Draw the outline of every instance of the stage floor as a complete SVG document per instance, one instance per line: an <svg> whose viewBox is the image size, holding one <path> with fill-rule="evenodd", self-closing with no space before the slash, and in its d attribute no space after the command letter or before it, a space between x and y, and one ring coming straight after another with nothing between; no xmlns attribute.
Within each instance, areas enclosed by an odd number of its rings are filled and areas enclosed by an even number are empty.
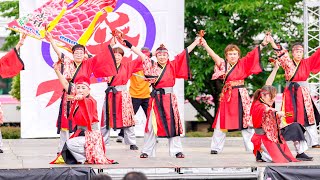
<svg viewBox="0 0 320 180"><path fill-rule="evenodd" d="M255 158L252 153L246 152L243 143L242 138L231 138L227 138L224 150L222 153L215 155L210 155L210 148L211 138L182 138L184 152L186 157L183 159L177 159L169 156L167 139L158 139L157 150L157 157L153 158L143 159L139 159L140 150L136 151L129 150L129 146L115 142L114 137L111 142L107 147L107 158L116 160L120 164L104 165L75 165L78 166L89 166L97 170L101 170L105 173L121 176L127 172L133 170L141 171L155 175L160 174L178 174L188 177L198 174L198 176L206 174L221 174L219 175L233 174L237 177L240 177L237 174L247 175L247 178L257 176L265 166L311 166L320 164L320 149L308 149L307 154L314 157L314 161L283 164L265 163L259 163L255 162ZM19 139L15 140L3 140L3 147L4 153L0 155L0 169L38 168L66 167L71 165L52 165L48 164L56 157L58 143L58 139ZM143 142L143 138L137 138L137 144L141 150ZM292 142L288 143L294 155L295 153Z"/></svg>

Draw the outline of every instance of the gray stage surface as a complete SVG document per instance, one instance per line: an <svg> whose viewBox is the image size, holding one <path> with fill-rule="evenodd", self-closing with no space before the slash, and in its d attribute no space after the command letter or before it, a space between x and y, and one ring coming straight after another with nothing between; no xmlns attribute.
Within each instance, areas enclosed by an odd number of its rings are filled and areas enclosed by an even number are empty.
<svg viewBox="0 0 320 180"><path fill-rule="evenodd" d="M182 141L186 158L182 159L177 159L169 156L168 149L168 139L158 139L157 150L157 157L153 158L143 159L139 159L140 150L136 151L129 150L128 146L118 143L113 138L107 149L107 158L116 160L120 164L104 165L75 165L78 166L91 166L96 172L109 174L116 179L120 178L127 172L135 170L144 172L149 178L160 179L175 179L179 178L188 179L219 179L223 178L246 179L250 178L255 179L261 176L265 166L273 165L298 166L311 166L320 164L320 149L308 149L307 154L314 157L314 161L308 162L301 162L284 164L264 163L259 163L255 162L255 158L252 153L245 151L242 138L233 138L229 137L226 142L225 147L223 152L217 155L210 155L210 146L211 138L182 138ZM74 167L69 165L52 165L48 164L56 157L58 139L19 139L15 140L3 140L4 145L3 147L4 153L0 155L0 169L38 168L65 167L63 166ZM137 138L139 148L141 149L143 142L143 138ZM292 143L288 143L294 155L295 154Z"/></svg>

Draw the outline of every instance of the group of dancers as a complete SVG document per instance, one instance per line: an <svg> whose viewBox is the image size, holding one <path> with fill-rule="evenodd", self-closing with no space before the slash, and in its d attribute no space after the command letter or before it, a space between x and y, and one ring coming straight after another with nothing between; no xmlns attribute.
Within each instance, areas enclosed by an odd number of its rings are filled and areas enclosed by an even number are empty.
<svg viewBox="0 0 320 180"><path fill-rule="evenodd" d="M197 46L203 47L215 62L214 73L211 80L222 79L224 84L220 97L220 104L213 125L214 131L211 144L211 154L218 154L222 152L226 137L226 131L241 130L246 150L253 152L258 162L281 162L310 161L314 159L305 153L308 147L320 148L318 141L317 126L320 117L311 97L306 80L311 72L317 74L320 70L320 50L316 51L311 57L303 60L303 44L294 44L292 48L292 60L287 50L275 43L270 33L266 33L263 42L242 58L240 48L232 43L225 48L225 59L218 56L208 45L203 37L197 37L187 48L170 60L168 51L164 45L160 45L153 53L146 47L139 49L123 38L122 32L115 30L109 45L105 47L101 45L98 54L91 58L83 45L76 44L72 49L73 58L61 53L50 33L46 32L46 38L51 44L60 59L52 66L63 88L57 123L57 132L60 136L59 150L58 157L51 163L96 163L103 164L115 162L106 157L105 146L110 141L110 128L115 130L120 129L125 143L132 150L138 150L134 129L135 122L134 117L140 106L144 109L147 119L145 127L144 142L140 158L154 157L156 152L157 137L169 139L169 155L178 158L185 158L180 137L183 132L183 128L178 109L177 99L173 89L176 78L191 79L191 74L189 53ZM270 43L277 56L273 69L266 82L265 86L255 92L252 101L243 81L252 74L257 74L263 71L261 64L261 50ZM18 54L18 49L23 43L24 35L16 47L0 60L0 76L5 77L12 77L25 67ZM105 97L100 122L98 117L96 100L90 96L90 78L92 74L97 78L103 78L108 83L108 87L105 91ZM272 85L279 66L283 68L285 72L286 87L283 93L283 101L281 110L277 111L274 107L276 90ZM127 47L139 57L135 60L122 62L124 51L121 47ZM293 141L297 154L294 158L285 141ZM130 79L130 85L129 92L126 85ZM157 61L151 60L152 55L156 57Z"/></svg>

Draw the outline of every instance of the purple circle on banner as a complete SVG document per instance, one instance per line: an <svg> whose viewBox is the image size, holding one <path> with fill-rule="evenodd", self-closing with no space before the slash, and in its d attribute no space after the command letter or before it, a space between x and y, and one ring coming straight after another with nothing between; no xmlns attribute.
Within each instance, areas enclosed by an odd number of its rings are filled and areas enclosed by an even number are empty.
<svg viewBox="0 0 320 180"><path fill-rule="evenodd" d="M153 46L155 41L156 31L156 27L154 19L151 13L148 9L144 4L137 0L118 0L116 7L114 10L115 12L121 5L126 4L132 7L138 11L141 15L145 22L146 26L146 39L144 45L144 47L149 47L147 48L152 49ZM43 57L46 63L51 67L52 67L53 63L54 63L50 54L50 44L46 42L42 42L41 51Z"/></svg>

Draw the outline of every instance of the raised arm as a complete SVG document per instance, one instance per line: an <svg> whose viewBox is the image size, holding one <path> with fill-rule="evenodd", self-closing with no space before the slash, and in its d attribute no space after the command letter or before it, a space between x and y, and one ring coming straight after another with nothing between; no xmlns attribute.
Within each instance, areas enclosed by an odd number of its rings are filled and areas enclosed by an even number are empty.
<svg viewBox="0 0 320 180"><path fill-rule="evenodd" d="M62 53L61 52L54 41L54 40L50 32L46 32L46 36L51 44L59 59L59 61L62 57Z"/></svg>
<svg viewBox="0 0 320 180"><path fill-rule="evenodd" d="M272 39L270 31L269 33L268 31L265 35L264 39L263 40L259 46L261 51L264 47L265 47L270 43Z"/></svg>
<svg viewBox="0 0 320 180"><path fill-rule="evenodd" d="M264 85L268 85L272 86L273 83L276 75L279 68L279 64L281 64L277 61L274 62L274 67L271 73L268 78L267 77L266 84Z"/></svg>
<svg viewBox="0 0 320 180"><path fill-rule="evenodd" d="M267 40L271 45L273 49L278 49L278 47L274 41L273 37L270 35L268 37L267 35Z"/></svg>
<svg viewBox="0 0 320 180"><path fill-rule="evenodd" d="M132 45L129 41L125 40L124 41L125 45L129 48L136 54L141 57L142 61L143 61L147 58L148 58L145 54L141 52L138 48Z"/></svg>
<svg viewBox="0 0 320 180"><path fill-rule="evenodd" d="M201 42L202 46L203 46L210 56L214 61L216 66L219 67L221 66L221 62L223 62L221 57L216 54L208 45L205 39L202 39Z"/></svg>
<svg viewBox="0 0 320 180"><path fill-rule="evenodd" d="M18 51L23 44L25 39L27 35L23 33L22 36L22 37L19 41L15 47L16 50Z"/></svg>
<svg viewBox="0 0 320 180"><path fill-rule="evenodd" d="M59 69L59 67L57 63L54 63L53 67L56 74L61 84L66 91L68 91L69 85L69 83L66 79L61 73Z"/></svg>
<svg viewBox="0 0 320 180"><path fill-rule="evenodd" d="M200 44L200 41L201 37L196 37L196 38L193 43L191 43L187 48L189 54L191 51L193 51L194 48L199 44Z"/></svg>

